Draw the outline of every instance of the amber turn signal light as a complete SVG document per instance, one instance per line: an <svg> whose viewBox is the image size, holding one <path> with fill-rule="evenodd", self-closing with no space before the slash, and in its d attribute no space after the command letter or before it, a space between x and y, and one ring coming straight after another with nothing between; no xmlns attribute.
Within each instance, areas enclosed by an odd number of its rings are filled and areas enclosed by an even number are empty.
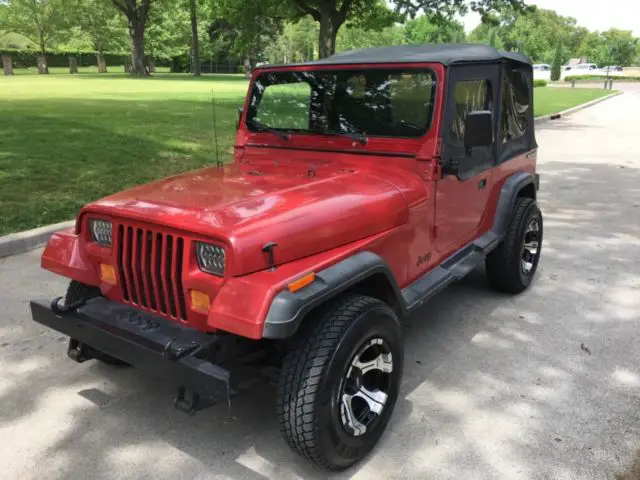
<svg viewBox="0 0 640 480"><path fill-rule="evenodd" d="M209 308L210 302L209 296L205 293L195 290L190 290L191 304L192 309L198 311L202 313L207 313Z"/></svg>
<svg viewBox="0 0 640 480"><path fill-rule="evenodd" d="M316 276L315 272L312 272L288 284L288 288L291 293L294 293L309 285L315 280Z"/></svg>
<svg viewBox="0 0 640 480"><path fill-rule="evenodd" d="M117 285L115 270L113 266L106 264L100 263L100 277L102 282L107 283L113 285Z"/></svg>

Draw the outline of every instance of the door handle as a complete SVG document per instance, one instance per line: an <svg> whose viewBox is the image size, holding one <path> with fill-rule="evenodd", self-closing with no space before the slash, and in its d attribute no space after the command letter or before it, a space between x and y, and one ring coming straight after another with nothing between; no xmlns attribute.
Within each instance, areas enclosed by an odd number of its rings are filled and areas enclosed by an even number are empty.
<svg viewBox="0 0 640 480"><path fill-rule="evenodd" d="M478 184L478 189L480 190L484 188L486 186L487 182L486 178L484 178L480 180Z"/></svg>

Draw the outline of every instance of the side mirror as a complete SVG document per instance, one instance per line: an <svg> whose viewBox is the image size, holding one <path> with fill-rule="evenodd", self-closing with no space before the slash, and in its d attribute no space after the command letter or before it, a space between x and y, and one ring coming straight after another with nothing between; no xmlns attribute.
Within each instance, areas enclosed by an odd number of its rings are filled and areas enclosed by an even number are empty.
<svg viewBox="0 0 640 480"><path fill-rule="evenodd" d="M481 111L474 111L468 113L465 119L465 127L464 144L465 148L470 149L473 147L490 146L493 142L493 138L492 111L483 110Z"/></svg>
<svg viewBox="0 0 640 480"><path fill-rule="evenodd" d="M243 108L238 108L237 114L236 129L237 130L238 130L240 125L241 119L243 112Z"/></svg>

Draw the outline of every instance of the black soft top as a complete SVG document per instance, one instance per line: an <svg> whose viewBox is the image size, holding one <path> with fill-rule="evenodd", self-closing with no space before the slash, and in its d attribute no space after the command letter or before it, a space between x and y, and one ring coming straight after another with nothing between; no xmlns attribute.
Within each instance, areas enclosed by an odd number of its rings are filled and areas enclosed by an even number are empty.
<svg viewBox="0 0 640 480"><path fill-rule="evenodd" d="M480 44L421 44L417 45L403 45L355 50L338 53L326 58L315 61L302 63L298 65L336 65L373 63L440 63L446 66L450 65L477 62L496 62L503 59L524 64L531 65L531 60L526 56L520 53L500 51L488 45ZM265 69L274 65L265 65Z"/></svg>

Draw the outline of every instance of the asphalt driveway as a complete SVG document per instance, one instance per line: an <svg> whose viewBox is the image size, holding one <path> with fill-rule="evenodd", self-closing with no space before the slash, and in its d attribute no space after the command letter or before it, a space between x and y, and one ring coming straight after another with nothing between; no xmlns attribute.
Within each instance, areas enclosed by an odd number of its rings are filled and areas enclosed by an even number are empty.
<svg viewBox="0 0 640 480"><path fill-rule="evenodd" d="M640 88L636 87L619 96L564 119L539 126L537 135L540 146L541 201L545 219L545 242L538 277L531 291L516 298L491 293L480 270L442 293L406 322L406 370L400 399L389 429L373 455L365 462L335 478L486 479L608 479L631 463L632 454L640 445L640 183ZM0 478L39 479L69 478L202 479L326 478L326 474L301 461L282 443L274 413L274 391L267 386L234 401L230 410L223 404L191 417L172 409L173 390L133 369L114 368L92 362L78 365L65 358L66 339L30 322L27 301L33 297L52 297L63 293L66 282L39 269L39 251L0 260Z"/></svg>

